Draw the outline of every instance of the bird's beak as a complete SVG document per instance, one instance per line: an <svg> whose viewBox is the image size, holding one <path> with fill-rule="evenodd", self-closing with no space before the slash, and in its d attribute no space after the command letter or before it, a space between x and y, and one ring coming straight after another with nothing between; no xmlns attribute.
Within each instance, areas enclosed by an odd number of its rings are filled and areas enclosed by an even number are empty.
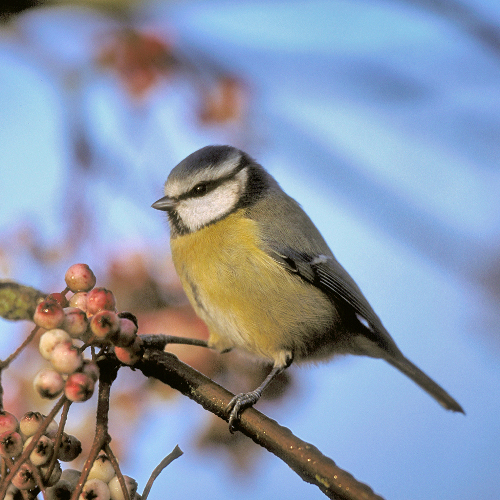
<svg viewBox="0 0 500 500"><path fill-rule="evenodd" d="M158 200L154 203L152 204L152 208L159 210L166 211L170 210L170 209L174 208L175 204L175 200L172 198L168 196L164 196L164 197Z"/></svg>

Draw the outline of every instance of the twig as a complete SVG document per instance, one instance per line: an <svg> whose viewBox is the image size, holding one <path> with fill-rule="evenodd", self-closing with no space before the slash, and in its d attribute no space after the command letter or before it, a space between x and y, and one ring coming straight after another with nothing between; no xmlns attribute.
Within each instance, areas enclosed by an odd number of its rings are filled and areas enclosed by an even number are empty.
<svg viewBox="0 0 500 500"><path fill-rule="evenodd" d="M131 500L128 490L126 486L124 477L119 466L119 464L108 442L105 444L103 449L110 461L118 478L120 486L121 487L124 500Z"/></svg>
<svg viewBox="0 0 500 500"><path fill-rule="evenodd" d="M116 377L118 367L117 362L108 358L103 358L98 362L100 370L98 397L96 416L96 429L93 443L91 449L83 467L79 480L71 497L71 500L77 500L79 497L86 481L92 466L99 453L111 439L108 430L109 414L110 392L112 383Z"/></svg>
<svg viewBox="0 0 500 500"><path fill-rule="evenodd" d="M153 471L143 491L142 500L146 500L148 496L154 482L159 475L163 470L166 467L174 460L180 457L183 453L177 444L173 451L163 459Z"/></svg>
<svg viewBox="0 0 500 500"><path fill-rule="evenodd" d="M375 494L370 487L357 481L352 475L341 469L329 458L325 456L314 446L297 438L290 430L278 424L253 408L248 408L241 415L239 429L256 443L276 455L286 463L305 481L317 486L330 498L338 500L381 500L381 497ZM171 353L147 349L142 360L133 367L142 371L144 375L158 379L200 404L207 410L227 421L228 417L225 409L234 395L194 369L182 362Z"/></svg>

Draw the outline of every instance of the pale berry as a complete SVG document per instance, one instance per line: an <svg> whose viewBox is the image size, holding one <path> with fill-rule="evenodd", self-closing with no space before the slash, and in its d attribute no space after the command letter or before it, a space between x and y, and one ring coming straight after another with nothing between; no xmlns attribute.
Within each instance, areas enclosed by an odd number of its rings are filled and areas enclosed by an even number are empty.
<svg viewBox="0 0 500 500"><path fill-rule="evenodd" d="M65 395L70 401L77 402L83 402L88 400L93 395L95 382L91 376L85 373L80 372L76 372L69 375L66 381L64 391Z"/></svg>
<svg viewBox="0 0 500 500"><path fill-rule="evenodd" d="M102 310L93 315L90 324L90 328L97 340L102 341L116 333L120 327L120 321L118 315L114 311L106 310Z"/></svg>
<svg viewBox="0 0 500 500"><path fill-rule="evenodd" d="M115 474L114 468L109 458L105 453L101 453L95 460L89 472L88 479L99 479L106 483L108 483Z"/></svg>
<svg viewBox="0 0 500 500"><path fill-rule="evenodd" d="M115 475L109 482L108 485L110 492L111 500L125 500L125 498L118 476ZM125 475L123 476L130 500L134 499L136 494L138 485L135 479Z"/></svg>
<svg viewBox="0 0 500 500"><path fill-rule="evenodd" d="M138 362L141 358L143 353L142 346L143 343L141 337L137 336L134 341L132 345L128 347L122 347L114 346L114 352L119 361L127 365L133 365Z"/></svg>
<svg viewBox="0 0 500 500"><path fill-rule="evenodd" d="M40 337L39 344L39 349L40 353L45 359L50 360L53 351L56 345L61 343L70 341L72 339L69 335L65 330L59 329L52 329L47 331Z"/></svg>
<svg viewBox="0 0 500 500"><path fill-rule="evenodd" d="M87 317L85 311L75 307L65 307L64 310L65 317L61 328L67 332L72 338L80 338L86 333L88 326L88 322Z"/></svg>
<svg viewBox="0 0 500 500"><path fill-rule="evenodd" d="M20 430L23 436L26 438L34 435L44 420L44 416L39 412L28 411L23 417L20 422Z"/></svg>
<svg viewBox="0 0 500 500"><path fill-rule="evenodd" d="M93 272L87 264L75 264L70 267L67 271L65 275L65 281L68 288L73 292L88 292L94 287L96 282L96 278Z"/></svg>
<svg viewBox="0 0 500 500"><path fill-rule="evenodd" d="M12 479L12 484L20 490L29 490L34 488L36 484L34 476L32 469L33 466L27 463L23 463L17 472Z"/></svg>
<svg viewBox="0 0 500 500"><path fill-rule="evenodd" d="M50 359L53 368L60 373L65 374L71 374L78 370L83 364L83 357L79 349L70 342L64 342L56 345L53 350Z"/></svg>
<svg viewBox="0 0 500 500"><path fill-rule="evenodd" d="M97 479L90 479L84 484L82 492L79 497L79 500L110 500L110 492L108 487L106 483L101 480Z"/></svg>
<svg viewBox="0 0 500 500"><path fill-rule="evenodd" d="M3 434L5 432L16 432L19 428L19 423L16 417L12 413L2 410L0 413L0 434Z"/></svg>
<svg viewBox="0 0 500 500"><path fill-rule="evenodd" d="M60 373L51 368L44 368L38 372L34 379L33 384L35 390L43 399L54 399L60 395L64 388L65 381Z"/></svg>
<svg viewBox="0 0 500 500"><path fill-rule="evenodd" d="M78 308L85 312L87 312L87 305L88 293L86 292L77 292L70 298L69 303L69 307L73 307Z"/></svg>
<svg viewBox="0 0 500 500"><path fill-rule="evenodd" d="M35 310L33 320L36 325L47 330L58 328L62 323L64 319L64 312L62 307L55 298L48 297L38 304Z"/></svg>
<svg viewBox="0 0 500 500"><path fill-rule="evenodd" d="M21 435L17 432L5 432L0 435L0 454L5 457L16 457L21 454L23 447L23 443Z"/></svg>
<svg viewBox="0 0 500 500"><path fill-rule="evenodd" d="M44 435L42 435L36 444L33 450L30 455L30 460L32 464L38 467L44 465L51 459L53 452L54 448L54 444L50 438ZM24 442L24 450L28 447L32 440L33 436L31 436Z"/></svg>
<svg viewBox="0 0 500 500"><path fill-rule="evenodd" d="M63 433L62 440L59 448L57 454L58 459L64 462L69 462L75 459L79 456L82 451L82 446L80 440L74 436ZM65 470L62 477L67 480L71 482L67 475L74 474L76 473L72 472L67 472ZM80 471L75 471L79 473L75 483L77 482L80 475ZM71 471L72 469L67 470Z"/></svg>
<svg viewBox="0 0 500 500"><path fill-rule="evenodd" d="M107 310L114 311L116 306L116 302L113 293L109 290L103 287L97 287L90 291L87 296L87 315L89 316L93 315L102 310Z"/></svg>

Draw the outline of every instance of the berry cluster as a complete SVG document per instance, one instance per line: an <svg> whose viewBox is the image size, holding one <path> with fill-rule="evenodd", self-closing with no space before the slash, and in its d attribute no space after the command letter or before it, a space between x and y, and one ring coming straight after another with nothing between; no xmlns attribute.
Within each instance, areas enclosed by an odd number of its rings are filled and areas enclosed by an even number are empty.
<svg viewBox="0 0 500 500"><path fill-rule="evenodd" d="M50 362L51 367L42 369L35 378L34 387L40 396L50 399L56 398L63 392L68 399L74 402L87 401L92 395L100 372L95 362L84 359L83 352L89 346L104 348L112 348L116 356L122 363L132 365L140 359L142 348L141 338L137 334L137 321L131 313L117 313L115 299L112 292L102 287L95 287L96 279L91 269L85 264L75 264L67 270L65 277L67 287L64 292L51 294L38 304L33 319L36 325L46 330L40 338L39 349L42 356ZM65 295L69 292L74 292L68 301Z"/></svg>
<svg viewBox="0 0 500 500"><path fill-rule="evenodd" d="M4 411L0 411L0 454L6 463L11 466L14 462L29 446L32 450L28 457L29 461L24 462L13 477L5 498L10 500L16 498L17 491L32 490L41 484L48 489L60 482L62 471L60 461L71 461L78 457L82 450L80 441L74 436L62 432L59 436L59 425L54 421L47 422L45 416L38 412L27 412L20 421L11 413ZM31 446L36 433L38 435L36 444ZM43 426L43 432L40 436L39 430Z"/></svg>
<svg viewBox="0 0 500 500"><path fill-rule="evenodd" d="M40 426L46 427L29 455L29 460L22 464L12 479L3 500L16 500L21 492L26 491L34 492L36 487L42 485L45 490L44 499L49 500L58 500L70 498L81 476L81 471L74 469L61 469L60 461L68 462L77 458L83 450L80 441L74 436L63 433L58 437L59 426L54 421L46 422L46 417L38 412L27 412L20 421L11 413L0 410L0 455L8 464L12 464L31 443ZM94 462L80 495L80 500L125 500L120 481L108 456L101 452ZM137 481L127 476L123 476L130 500L137 500L141 497L137 493Z"/></svg>

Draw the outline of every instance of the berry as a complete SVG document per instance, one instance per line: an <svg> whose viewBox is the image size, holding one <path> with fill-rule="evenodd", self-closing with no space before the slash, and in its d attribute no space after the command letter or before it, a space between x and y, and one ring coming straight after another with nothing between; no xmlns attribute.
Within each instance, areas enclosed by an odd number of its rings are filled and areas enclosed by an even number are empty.
<svg viewBox="0 0 500 500"><path fill-rule="evenodd" d="M53 399L59 396L62 392L64 388L65 382L60 373L50 368L44 368L35 376L33 384L36 391L43 399Z"/></svg>
<svg viewBox="0 0 500 500"><path fill-rule="evenodd" d="M108 483L115 475L115 471L113 466L109 458L106 454L102 453L96 458L89 472L88 479L99 479L106 483Z"/></svg>
<svg viewBox="0 0 500 500"><path fill-rule="evenodd" d="M36 444L33 450L30 455L30 459L33 465L38 467L44 465L49 461L52 456L54 448L54 444L50 438L44 435L42 435ZM31 443L33 436L30 436L24 444L24 449Z"/></svg>
<svg viewBox="0 0 500 500"><path fill-rule="evenodd" d="M64 312L62 307L55 298L49 296L37 305L34 315L33 320L36 325L47 330L58 328L62 323L64 319Z"/></svg>
<svg viewBox="0 0 500 500"><path fill-rule="evenodd" d="M61 327L73 338L80 338L86 333L88 326L88 322L85 311L82 310L76 307L65 307L64 310L65 317Z"/></svg>
<svg viewBox="0 0 500 500"><path fill-rule="evenodd" d="M110 492L111 500L125 500L125 497L119 481L118 476L115 475L109 482L108 485ZM134 499L137 491L137 482L132 478L128 476L124 475L124 478L129 497L132 500Z"/></svg>
<svg viewBox="0 0 500 500"><path fill-rule="evenodd" d="M40 412L36 412L28 411L23 417L20 422L20 430L24 437L28 437L34 435L43 421L44 417Z"/></svg>
<svg viewBox="0 0 500 500"><path fill-rule="evenodd" d="M114 352L119 361L127 365L133 365L141 359L142 355L142 339L138 335L134 342L131 346L127 347L122 347L114 346Z"/></svg>
<svg viewBox="0 0 500 500"><path fill-rule="evenodd" d="M29 490L34 488L36 484L32 470L32 466L27 463L23 463L15 475L12 480L12 484L16 487L21 490Z"/></svg>
<svg viewBox="0 0 500 500"><path fill-rule="evenodd" d="M66 500L70 499L73 489L68 481L63 480L59 479L56 483L49 487L45 491L45 497L44 495L45 500Z"/></svg>
<svg viewBox="0 0 500 500"><path fill-rule="evenodd" d="M61 343L70 341L72 339L67 332L61 329L52 329L47 331L40 337L39 346L39 350L41 354L45 359L50 360L53 351L56 346Z"/></svg>
<svg viewBox="0 0 500 500"><path fill-rule="evenodd" d="M54 369L60 373L65 374L71 374L78 370L83 364L83 357L78 348L69 341L67 342L59 343L53 349L50 361Z"/></svg>
<svg viewBox="0 0 500 500"><path fill-rule="evenodd" d="M131 320L127 318L120 317L120 326L118 331L111 339L114 345L121 347L128 347L133 344L136 338L138 329L135 323Z"/></svg>
<svg viewBox="0 0 500 500"><path fill-rule="evenodd" d="M118 316L115 312L108 310L102 310L93 315L90 324L90 328L95 337L99 340L102 341L118 332L120 327L120 320Z"/></svg>
<svg viewBox="0 0 500 500"><path fill-rule="evenodd" d="M94 382L97 382L99 375L100 371L98 365L93 361L88 360L84 360L84 361L83 365L81 369L82 373L84 373L90 376Z"/></svg>
<svg viewBox="0 0 500 500"><path fill-rule="evenodd" d="M97 287L90 291L87 296L87 315L89 316L93 315L102 310L107 310L114 311L116 306L116 302L113 293L105 288L101 287Z"/></svg>
<svg viewBox="0 0 500 500"><path fill-rule="evenodd" d="M106 483L98 479L89 479L84 485L82 492L79 497L79 500L110 500L110 492L108 487Z"/></svg>
<svg viewBox="0 0 500 500"><path fill-rule="evenodd" d="M70 401L77 402L83 402L88 400L93 395L95 383L92 377L86 373L76 372L69 375L66 381L65 387L64 389L65 395Z"/></svg>
<svg viewBox="0 0 500 500"><path fill-rule="evenodd" d="M16 417L12 413L2 410L0 413L0 434L3 434L5 432L14 432L19 430L19 423Z"/></svg>
<svg viewBox="0 0 500 500"><path fill-rule="evenodd" d="M87 264L75 264L70 267L67 271L65 275L65 281L68 288L73 292L85 292L89 291L94 287L96 282L96 278L93 272Z"/></svg>
<svg viewBox="0 0 500 500"><path fill-rule="evenodd" d="M77 458L82 451L81 443L75 436L64 433L62 439L59 449L57 453L58 459L64 462L68 462L73 460ZM80 474L79 470L72 472L74 469L67 469L63 471L62 478L72 483L72 481L69 476L73 474L74 477L76 473L78 473L75 481L75 486L78 481Z"/></svg>
<svg viewBox="0 0 500 500"><path fill-rule="evenodd" d="M81 474L81 472L75 469L64 469L61 475L61 480L67 481L70 485L73 490L76 486L80 478Z"/></svg>
<svg viewBox="0 0 500 500"><path fill-rule="evenodd" d="M72 307L78 308L85 312L87 311L87 307L88 293L86 292L77 292L70 298L69 302L69 306Z"/></svg>
<svg viewBox="0 0 500 500"><path fill-rule="evenodd" d="M23 443L21 435L17 432L5 432L0 435L0 455L7 457L16 457L21 454L23 447Z"/></svg>

